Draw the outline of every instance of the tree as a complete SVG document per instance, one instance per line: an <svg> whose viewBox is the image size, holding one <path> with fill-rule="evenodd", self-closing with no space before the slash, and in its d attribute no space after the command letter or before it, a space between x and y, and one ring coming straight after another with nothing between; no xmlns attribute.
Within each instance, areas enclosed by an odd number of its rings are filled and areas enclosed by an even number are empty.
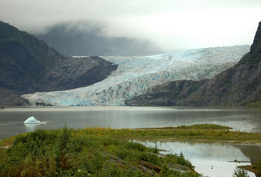
<svg viewBox="0 0 261 177"><path fill-rule="evenodd" d="M162 169L159 174L160 174L161 177L164 177L169 176L170 171L167 165L165 163L162 167Z"/></svg>

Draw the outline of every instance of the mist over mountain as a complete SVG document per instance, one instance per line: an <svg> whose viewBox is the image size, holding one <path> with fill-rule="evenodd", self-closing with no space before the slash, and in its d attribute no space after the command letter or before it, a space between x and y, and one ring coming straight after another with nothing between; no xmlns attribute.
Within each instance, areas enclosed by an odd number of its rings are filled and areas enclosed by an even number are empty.
<svg viewBox="0 0 261 177"><path fill-rule="evenodd" d="M94 55L103 56L135 56L148 55L160 53L156 46L149 41L144 40L140 39L121 37L105 37L102 31L102 27L96 25L77 23L63 23L65 24L56 25L48 29L46 33L42 34L35 34L38 38L44 40L47 44L51 46L61 53L72 56L90 56Z"/></svg>

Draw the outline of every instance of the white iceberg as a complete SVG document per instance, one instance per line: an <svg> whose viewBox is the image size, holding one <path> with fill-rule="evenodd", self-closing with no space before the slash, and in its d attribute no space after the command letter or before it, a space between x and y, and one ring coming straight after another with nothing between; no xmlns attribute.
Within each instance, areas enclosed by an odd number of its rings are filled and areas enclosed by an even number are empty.
<svg viewBox="0 0 261 177"><path fill-rule="evenodd" d="M36 118L32 116L30 117L25 121L24 120L24 124L46 124L51 122L49 121L44 121L42 122L36 119Z"/></svg>

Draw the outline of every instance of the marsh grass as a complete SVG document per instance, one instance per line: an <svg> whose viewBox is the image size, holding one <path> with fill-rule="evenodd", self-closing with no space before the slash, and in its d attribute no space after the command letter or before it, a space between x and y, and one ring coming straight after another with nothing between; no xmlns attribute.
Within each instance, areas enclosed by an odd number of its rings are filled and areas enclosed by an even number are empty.
<svg viewBox="0 0 261 177"><path fill-rule="evenodd" d="M167 138L174 138L178 140L198 140L215 141L219 140L240 142L244 142L261 143L261 133L251 133L236 131L231 131L227 129L229 127L224 127L219 125L215 126L216 125L203 124L203 126L196 125L192 126L185 126L186 128L182 129L183 128L173 129L117 129L103 128L97 127L93 127L77 130L72 130L72 133L75 135L82 133L86 135L105 136L109 136L113 138L121 138L119 137L126 138L153 138L158 139L158 138L162 139ZM186 127L198 127L196 128L188 128ZM213 129L209 128L213 126Z"/></svg>
<svg viewBox="0 0 261 177"><path fill-rule="evenodd" d="M154 129L158 130L165 129L210 129L221 130L225 130L232 129L231 127L219 125L213 124L196 124L192 125L188 125L190 126L184 125L183 125L175 127L171 126L165 127L160 127L144 128L138 128L141 129Z"/></svg>
<svg viewBox="0 0 261 177"><path fill-rule="evenodd" d="M210 129L223 130L232 129L231 127L225 126L214 124L195 124L193 125L187 126L185 125L177 126L178 129Z"/></svg>

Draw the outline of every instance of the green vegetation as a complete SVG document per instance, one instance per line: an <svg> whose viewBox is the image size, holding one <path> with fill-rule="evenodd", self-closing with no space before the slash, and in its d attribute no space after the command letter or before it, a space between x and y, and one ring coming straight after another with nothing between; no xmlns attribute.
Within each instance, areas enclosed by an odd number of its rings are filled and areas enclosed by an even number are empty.
<svg viewBox="0 0 261 177"><path fill-rule="evenodd" d="M161 127L145 128L138 128L141 129L152 129L150 130L155 129L157 130L162 129L207 129L220 130L224 130L233 129L230 127L220 125L212 124L195 124L193 125L188 125L190 126L183 125L175 127L170 126L168 127Z"/></svg>
<svg viewBox="0 0 261 177"><path fill-rule="evenodd" d="M0 141L0 146L12 146L8 148L2 148L0 152L0 176L75 176L167 176L181 176L194 177L201 176L194 171L190 162L186 160L181 152L180 155L174 154L170 154L165 156L161 156L155 152L155 148L147 148L141 144L130 141L126 141L114 139L108 136L103 136L104 131L111 135L109 132L117 132L118 130L96 128L94 129L90 128L77 130L73 129L69 129L65 126L63 129L55 130L37 130L37 131L19 135ZM184 173L179 172L171 169L174 165L178 165L190 170ZM127 132L127 128L122 130Z"/></svg>
<svg viewBox="0 0 261 177"><path fill-rule="evenodd" d="M17 63L20 60L15 57L21 54L20 58L23 57L32 57L40 63L41 65L50 67L50 68L54 67L54 63L52 62L53 60L48 57L47 50L47 46L44 41L39 40L34 36L33 36L10 25L8 23L0 22L0 41L1 47L4 47L0 50L4 52L3 53L8 55L11 59L16 61ZM18 52L17 54L14 52Z"/></svg>
<svg viewBox="0 0 261 177"><path fill-rule="evenodd" d="M254 173L255 173L256 176L259 177L261 176L261 160L259 160L259 162L255 164L251 163L254 165L241 166L241 168L243 168Z"/></svg>
<svg viewBox="0 0 261 177"><path fill-rule="evenodd" d="M227 140L236 142L261 143L261 133L251 133L241 132L229 131L226 127L222 128L222 126L209 124L203 124L201 129L189 128L182 128L184 129L176 128L170 128L168 127L164 129L153 128L149 129L150 128L142 129L119 129L103 128L97 127L95 128L91 127L83 129L77 130L72 130L76 134L82 132L89 135L104 136L109 136L114 138L123 139L159 139L174 138L177 140L190 140L197 141L195 140L216 141L225 141ZM202 126L196 124L190 127L195 127ZM211 129L208 127L217 127Z"/></svg>
<svg viewBox="0 0 261 177"><path fill-rule="evenodd" d="M246 170L242 168L236 168L234 171L233 177L249 177L249 176Z"/></svg>
<svg viewBox="0 0 261 177"><path fill-rule="evenodd" d="M217 129L215 130L220 129L224 130L227 129L231 129L230 127L224 126L213 124L196 124L188 126L183 125L181 126L177 126L177 128L188 129Z"/></svg>
<svg viewBox="0 0 261 177"><path fill-rule="evenodd" d="M0 22L0 73L3 75L10 75L14 76L12 81L14 85L17 82L25 77L30 78L30 80L38 84L46 71L52 69L56 68L58 63L57 60L58 53L48 47L44 42L39 40L35 37L25 32L21 31L14 27L4 22ZM0 85L4 86L8 85L7 80L0 79ZM18 89L15 87L13 87L13 89ZM12 74L6 74L10 72ZM12 88L10 85L8 88Z"/></svg>
<svg viewBox="0 0 261 177"><path fill-rule="evenodd" d="M4 107L0 105L0 109L4 109Z"/></svg>
<svg viewBox="0 0 261 177"><path fill-rule="evenodd" d="M259 160L259 162L253 166L253 168L259 170L258 176L259 174L261 177L261 160Z"/></svg>
<svg viewBox="0 0 261 177"><path fill-rule="evenodd" d="M53 130L39 130L32 132L18 135L0 141L0 147L10 147L0 149L0 176L181 176L195 177L200 175L195 172L192 165L184 156L182 152L179 154L169 154L164 156L159 154L157 147L148 148L141 144L128 140L141 138L148 139L162 139L171 138L183 140L203 140L207 141L226 140L238 142L249 142L254 143L261 142L261 133L249 133L229 131L227 127L209 124L196 125L189 126L181 126L175 129L116 129L95 127L97 128L87 127L84 129L69 129L65 126L63 129ZM178 168L185 169L185 173L173 170ZM261 163L254 165L253 168L259 169Z"/></svg>

